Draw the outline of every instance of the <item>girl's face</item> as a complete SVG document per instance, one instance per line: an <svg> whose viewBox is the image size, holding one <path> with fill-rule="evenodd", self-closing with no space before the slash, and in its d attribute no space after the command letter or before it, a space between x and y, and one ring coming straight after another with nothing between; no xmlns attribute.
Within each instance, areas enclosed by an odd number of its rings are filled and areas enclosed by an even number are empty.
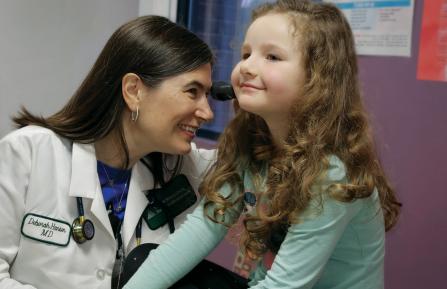
<svg viewBox="0 0 447 289"><path fill-rule="evenodd" d="M205 122L213 119L213 113L210 108L207 97L211 84L211 64L206 64L193 71L188 72L166 79L156 88L144 88L139 106L139 117L134 126L137 131L134 143L146 153L155 151L173 154L183 154L188 153L191 149L191 142L195 135L196 130Z"/></svg>
<svg viewBox="0 0 447 289"><path fill-rule="evenodd" d="M289 114L292 104L300 97L305 78L305 72L303 67L301 50L299 45L300 37L294 34L290 20L286 14L267 14L255 20L248 28L241 50L241 60L233 70L231 78L240 107L247 111L261 116L267 123L271 129L287 128Z"/></svg>

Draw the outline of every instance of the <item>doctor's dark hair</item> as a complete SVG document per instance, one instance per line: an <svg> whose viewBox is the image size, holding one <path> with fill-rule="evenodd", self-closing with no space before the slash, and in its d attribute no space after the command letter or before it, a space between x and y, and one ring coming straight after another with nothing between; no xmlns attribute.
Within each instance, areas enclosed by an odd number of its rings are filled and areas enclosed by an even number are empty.
<svg viewBox="0 0 447 289"><path fill-rule="evenodd" d="M49 128L59 135L74 141L82 143L92 143L104 137L115 129L119 132L121 144L126 156L126 167L129 159L127 145L125 141L121 119L126 106L122 94L122 78L127 73L135 73L141 78L145 85L152 88L160 85L163 80L184 73L192 71L205 64L214 62L214 56L207 44L190 31L161 16L141 16L123 25L115 31L108 41L88 74L78 89L67 103L61 110L47 118L33 115L23 107L17 116L12 119L18 127L22 127L33 124ZM158 159L162 159L160 153L156 153Z"/></svg>

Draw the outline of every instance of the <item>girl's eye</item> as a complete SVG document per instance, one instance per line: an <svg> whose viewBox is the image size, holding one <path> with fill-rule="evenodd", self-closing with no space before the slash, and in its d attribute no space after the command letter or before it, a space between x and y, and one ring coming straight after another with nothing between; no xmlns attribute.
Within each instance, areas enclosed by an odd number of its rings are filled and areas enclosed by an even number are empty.
<svg viewBox="0 0 447 289"><path fill-rule="evenodd" d="M244 60L249 58L250 57L250 53L244 53L240 56L242 57L240 58Z"/></svg>
<svg viewBox="0 0 447 289"><path fill-rule="evenodd" d="M273 54L268 54L266 57L267 60L276 61L282 60L280 58Z"/></svg>

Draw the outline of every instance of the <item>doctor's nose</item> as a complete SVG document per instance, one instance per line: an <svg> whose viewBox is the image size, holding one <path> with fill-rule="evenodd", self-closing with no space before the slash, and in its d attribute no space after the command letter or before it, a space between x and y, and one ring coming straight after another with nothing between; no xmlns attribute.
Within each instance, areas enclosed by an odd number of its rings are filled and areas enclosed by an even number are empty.
<svg viewBox="0 0 447 289"><path fill-rule="evenodd" d="M212 111L207 98L206 97L202 97L198 105L198 107L195 113L195 115L199 118L204 122L207 122L212 120L214 116L213 111Z"/></svg>

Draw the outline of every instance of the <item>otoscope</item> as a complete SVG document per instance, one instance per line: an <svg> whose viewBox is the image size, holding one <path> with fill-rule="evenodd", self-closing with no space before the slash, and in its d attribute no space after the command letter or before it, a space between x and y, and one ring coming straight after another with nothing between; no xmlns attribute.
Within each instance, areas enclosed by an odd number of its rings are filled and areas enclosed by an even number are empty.
<svg viewBox="0 0 447 289"><path fill-rule="evenodd" d="M212 86L210 92L211 97L216 100L223 101L225 101L230 100L235 98L235 94L231 84L227 83L223 81L215 81Z"/></svg>

